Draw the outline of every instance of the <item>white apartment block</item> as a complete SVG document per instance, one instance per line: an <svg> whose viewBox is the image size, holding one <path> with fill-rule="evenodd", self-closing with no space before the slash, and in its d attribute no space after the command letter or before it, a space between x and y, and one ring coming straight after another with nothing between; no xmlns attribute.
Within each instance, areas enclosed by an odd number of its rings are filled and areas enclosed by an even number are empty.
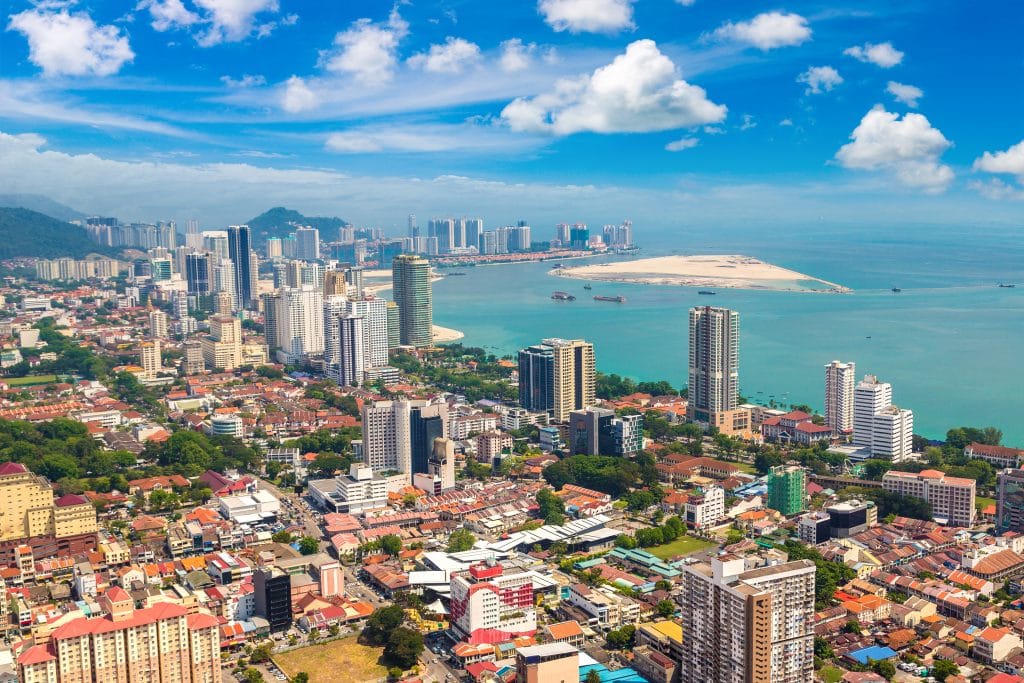
<svg viewBox="0 0 1024 683"><path fill-rule="evenodd" d="M377 401L364 404L362 416L363 420L363 459L365 464L375 472L395 471L409 474L411 470L411 435L410 431L411 403L407 401Z"/></svg>
<svg viewBox="0 0 1024 683"><path fill-rule="evenodd" d="M316 354L324 352L323 297L321 289L314 285L303 285L296 288L283 288L277 300L278 309L276 321L278 344L287 362L293 362L308 354Z"/></svg>
<svg viewBox="0 0 1024 683"><path fill-rule="evenodd" d="M854 388L853 443L858 446L871 448L872 444L874 415L881 412L892 405L892 388L890 384L881 382L873 375L868 375Z"/></svg>
<svg viewBox="0 0 1024 683"><path fill-rule="evenodd" d="M855 366L854 362L844 363L834 360L825 367L825 424L833 429L833 434L840 435L850 433L854 427L854 406Z"/></svg>
<svg viewBox="0 0 1024 683"><path fill-rule="evenodd" d="M895 406L890 406L873 416L872 424L871 457L886 459L896 463L910 459L912 454L913 418L913 412L908 409L902 409Z"/></svg>
<svg viewBox="0 0 1024 683"><path fill-rule="evenodd" d="M716 486L710 486L699 496L692 496L685 506L684 522L696 529L705 529L715 525L725 517L725 492L723 488Z"/></svg>
<svg viewBox="0 0 1024 683"><path fill-rule="evenodd" d="M481 412L467 415L452 412L449 423L449 437L456 440L464 440L471 434L479 434L495 430L498 425L498 418L495 414Z"/></svg>
<svg viewBox="0 0 1024 683"><path fill-rule="evenodd" d="M347 313L364 318L364 331L366 338L366 367L385 367L388 363L388 324L387 303L386 299L370 298L348 300Z"/></svg>
<svg viewBox="0 0 1024 683"><path fill-rule="evenodd" d="M937 470L925 470L917 473L893 471L886 472L882 479L883 488L902 495L923 499L931 505L934 519L954 526L969 527L973 525L976 513L976 481L964 478L950 477Z"/></svg>
<svg viewBox="0 0 1024 683"><path fill-rule="evenodd" d="M533 581L530 573L516 570L505 571L503 565L492 563L471 565L467 571L453 574L450 581L451 599L451 623L456 633L472 644L504 642L518 636L533 636L536 632L536 608L534 600Z"/></svg>

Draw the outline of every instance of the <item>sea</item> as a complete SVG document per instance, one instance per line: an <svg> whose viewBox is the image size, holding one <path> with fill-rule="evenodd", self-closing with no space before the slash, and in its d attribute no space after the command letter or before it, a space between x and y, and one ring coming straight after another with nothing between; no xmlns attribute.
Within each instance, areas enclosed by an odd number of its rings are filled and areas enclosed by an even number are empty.
<svg viewBox="0 0 1024 683"><path fill-rule="evenodd" d="M555 277L551 262L459 268L466 275L446 277L434 285L434 322L464 332L462 342L503 356L548 337L582 338L594 343L597 370L643 380L666 380L678 388L686 384L688 308L701 305L725 306L740 312L740 393L753 403L807 404L821 412L824 400L824 365L835 359L856 363L858 377L871 373L892 384L894 404L914 410L915 433L939 440L954 426L995 426L1003 431L1005 445L1024 445L1024 230L920 225L896 228L815 224L797 229L761 230L749 225L734 229L636 225L637 258L676 254L742 254L851 288L848 294L715 289L715 296L699 295L696 287L592 282L593 290L584 290L585 280ZM626 303L594 302L593 295L623 295ZM576 301L557 301L549 298L556 289L575 294ZM629 256L604 256L586 261L617 260ZM586 262L565 260L565 267Z"/></svg>

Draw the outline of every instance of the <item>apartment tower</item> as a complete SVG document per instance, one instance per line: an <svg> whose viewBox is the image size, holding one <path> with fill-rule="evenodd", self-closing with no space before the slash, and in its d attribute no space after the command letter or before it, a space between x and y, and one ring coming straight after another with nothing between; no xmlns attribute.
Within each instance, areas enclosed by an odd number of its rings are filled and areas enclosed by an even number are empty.
<svg viewBox="0 0 1024 683"><path fill-rule="evenodd" d="M692 308L689 315L688 408L690 420L711 423L715 414L736 409L738 405L739 383L738 363L739 345L739 314L729 309L708 306Z"/></svg>
<svg viewBox="0 0 1024 683"><path fill-rule="evenodd" d="M414 255L398 255L393 261L393 299L399 310L400 344L417 347L428 347L433 345L432 318L432 292L429 261Z"/></svg>
<svg viewBox="0 0 1024 683"><path fill-rule="evenodd" d="M855 366L854 362L844 363L834 360L825 367L825 424L831 428L834 435L839 436L849 434L853 431L855 372Z"/></svg>

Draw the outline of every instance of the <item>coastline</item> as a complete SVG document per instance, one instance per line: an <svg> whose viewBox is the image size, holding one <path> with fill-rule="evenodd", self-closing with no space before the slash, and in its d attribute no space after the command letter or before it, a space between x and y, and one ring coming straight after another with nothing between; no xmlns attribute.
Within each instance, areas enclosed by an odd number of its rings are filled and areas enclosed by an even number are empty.
<svg viewBox="0 0 1024 683"><path fill-rule="evenodd" d="M597 281L691 287L818 293L850 293L851 289L840 284L787 269L745 255L693 255L662 257L553 269L552 274L562 277ZM800 286L801 282L815 283L826 287Z"/></svg>
<svg viewBox="0 0 1024 683"><path fill-rule="evenodd" d="M465 337L465 335L462 331L450 328L440 326L435 324L433 327L433 338L435 344L446 344L455 342Z"/></svg>

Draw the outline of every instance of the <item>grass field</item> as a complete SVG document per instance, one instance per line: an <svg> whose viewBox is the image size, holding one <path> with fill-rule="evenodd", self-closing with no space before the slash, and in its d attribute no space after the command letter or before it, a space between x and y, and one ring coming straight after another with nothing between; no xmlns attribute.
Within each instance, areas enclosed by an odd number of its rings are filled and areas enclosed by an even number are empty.
<svg viewBox="0 0 1024 683"><path fill-rule="evenodd" d="M387 678L387 668L377 663L383 649L360 645L354 636L273 655L273 659L280 669L290 678L303 671L308 673L310 683L352 683L381 680Z"/></svg>
<svg viewBox="0 0 1024 683"><path fill-rule="evenodd" d="M687 536L683 536L670 543L643 549L659 558L667 560L676 556L689 554L695 552L714 546L716 544L700 539Z"/></svg>
<svg viewBox="0 0 1024 683"><path fill-rule="evenodd" d="M987 506L996 504L996 499L978 496L976 498L976 506L979 511L983 509Z"/></svg>
<svg viewBox="0 0 1024 683"><path fill-rule="evenodd" d="M51 375L43 375L19 377L3 378L2 381L6 382L10 387L37 385L53 383L57 381L57 375L49 374Z"/></svg>
<svg viewBox="0 0 1024 683"><path fill-rule="evenodd" d="M824 667L818 672L822 679L827 683L839 683L845 672L837 667L829 665Z"/></svg>

